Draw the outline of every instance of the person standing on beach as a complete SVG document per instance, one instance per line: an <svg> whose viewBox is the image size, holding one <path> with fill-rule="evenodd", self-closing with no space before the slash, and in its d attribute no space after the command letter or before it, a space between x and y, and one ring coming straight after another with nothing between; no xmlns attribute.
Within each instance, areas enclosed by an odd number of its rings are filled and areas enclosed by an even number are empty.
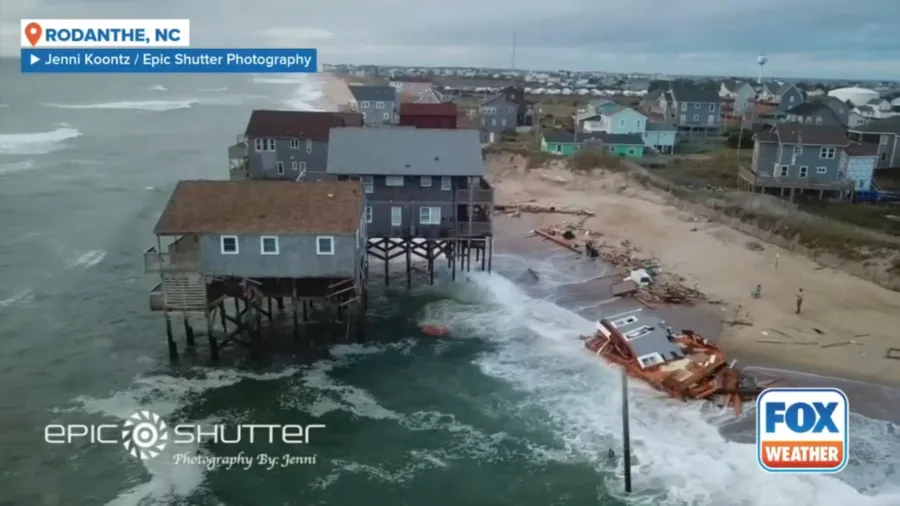
<svg viewBox="0 0 900 506"><path fill-rule="evenodd" d="M800 314L803 302L804 294L803 295L803 290L804 289L800 288L797 293L796 298L796 314Z"/></svg>

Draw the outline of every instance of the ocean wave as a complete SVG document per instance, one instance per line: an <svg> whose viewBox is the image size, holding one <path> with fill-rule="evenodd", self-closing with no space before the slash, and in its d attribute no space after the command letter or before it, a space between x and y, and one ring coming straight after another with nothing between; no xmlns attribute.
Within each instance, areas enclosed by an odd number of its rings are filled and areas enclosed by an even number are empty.
<svg viewBox="0 0 900 506"><path fill-rule="evenodd" d="M459 306L457 311L446 312L447 324L478 334L496 345L475 362L485 375L503 380L529 396L523 410L539 405L547 414L547 424L565 448L568 460L592 463L604 474L611 490L620 488L622 468L611 467L604 457L608 448L621 448L620 427L619 373L584 352L576 336L591 332L595 324L549 300L530 296L504 276L472 273L468 285L459 289L473 294L480 302ZM829 476L768 475L759 471L753 445L729 441L719 432L723 415L696 403L683 404L670 401L644 385L632 384L631 444L637 460L633 466L636 488L654 496L653 504L679 506L690 504L740 504L748 506L774 506L812 503L827 505L897 505L890 478L883 477L881 483L849 484ZM886 423L858 418L853 440L879 441L896 446L877 436L872 428ZM520 259L521 270L534 263L530 260ZM892 456L882 465L894 465ZM858 490L861 484L867 489L865 494Z"/></svg>
<svg viewBox="0 0 900 506"><path fill-rule="evenodd" d="M220 87L216 88L201 88L195 91L207 93L227 91L229 87Z"/></svg>
<svg viewBox="0 0 900 506"><path fill-rule="evenodd" d="M200 100L192 97L191 99L173 100L122 101L116 102L108 102L88 104L67 104L47 103L41 104L45 107L80 110L92 109L105 110L140 110L160 112L181 109L189 109Z"/></svg>
<svg viewBox="0 0 900 506"><path fill-rule="evenodd" d="M298 369L290 368L280 372L260 374L233 370L206 370L203 378L190 378L170 376L155 376L138 378L129 389L117 392L108 398L81 397L74 399L84 411L122 420L126 419L139 410L148 410L164 418L170 417L192 402L203 392L233 385L247 379L259 381L276 380L294 375ZM150 480L123 491L106 506L136 506L141 504L167 502L171 499L188 497L201 487L208 471L203 465L176 463L175 456L178 452L204 453L198 445L181 445L169 444L158 457L139 461L150 476ZM189 420L182 423L206 423L211 420Z"/></svg>
<svg viewBox="0 0 900 506"><path fill-rule="evenodd" d="M79 255L78 257L67 263L71 267L80 267L87 269L96 265L103 261L106 255L105 250L91 250Z"/></svg>
<svg viewBox="0 0 900 506"><path fill-rule="evenodd" d="M158 84L156 84L152 86L151 85L150 90L155 91L168 91L168 90L165 86Z"/></svg>
<svg viewBox="0 0 900 506"><path fill-rule="evenodd" d="M257 76L251 78L251 81L256 84L288 84L293 85L304 82L308 79L304 76L284 77L277 77Z"/></svg>
<svg viewBox="0 0 900 506"><path fill-rule="evenodd" d="M46 132L42 132L7 134L0 134L0 154L26 155L37 154L45 154L65 148L63 142L83 135L79 130L66 126L60 126L54 130Z"/></svg>
<svg viewBox="0 0 900 506"><path fill-rule="evenodd" d="M28 171L33 169L35 166L33 158L21 161L9 163L0 163L0 175L9 174Z"/></svg>

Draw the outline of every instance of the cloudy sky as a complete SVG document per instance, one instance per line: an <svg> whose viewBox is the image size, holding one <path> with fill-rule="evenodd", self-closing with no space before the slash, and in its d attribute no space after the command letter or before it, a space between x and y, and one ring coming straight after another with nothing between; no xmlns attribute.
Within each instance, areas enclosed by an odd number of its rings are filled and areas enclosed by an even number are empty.
<svg viewBox="0 0 900 506"><path fill-rule="evenodd" d="M517 68L564 69L701 74L756 75L756 56L761 53L768 55L767 75L791 77L856 78L900 78L900 0L555 0L548 2L533 0L330 0L313 2L306 0L0 0L0 55L16 56L19 50L20 18L190 18L192 45L211 47L318 47L321 62L426 65L508 67L511 63L513 33L517 33Z"/></svg>

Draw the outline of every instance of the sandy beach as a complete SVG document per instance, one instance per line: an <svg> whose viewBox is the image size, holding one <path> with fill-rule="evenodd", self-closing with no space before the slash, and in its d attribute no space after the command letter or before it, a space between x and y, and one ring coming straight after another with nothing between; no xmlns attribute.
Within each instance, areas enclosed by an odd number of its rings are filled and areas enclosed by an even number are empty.
<svg viewBox="0 0 900 506"><path fill-rule="evenodd" d="M314 77L322 94L315 103L316 108L321 111L333 112L341 110L343 106L347 105L353 100L353 96L346 81L341 78L329 73L317 73Z"/></svg>
<svg viewBox="0 0 900 506"><path fill-rule="evenodd" d="M760 241L738 231L678 209L669 196L646 189L622 175L600 171L588 175L574 174L561 166L525 170L525 159L509 154L493 154L488 157L488 168L498 203L526 202L559 208L576 207L593 211L596 215L585 220L583 227L602 234L606 244L632 243L642 256L657 258L663 270L685 277L687 285L695 287L721 303L722 321L740 319L748 325L721 325L721 343L730 353L747 363L802 371L890 385L900 385L900 360L886 357L889 348L900 348L900 338L896 330L900 322L900 294L840 271L824 268L808 258ZM539 223L543 226L577 221L571 215L537 214ZM801 287L804 293L802 312L796 315L796 294ZM756 300L750 295L758 283L762 286L762 297Z"/></svg>

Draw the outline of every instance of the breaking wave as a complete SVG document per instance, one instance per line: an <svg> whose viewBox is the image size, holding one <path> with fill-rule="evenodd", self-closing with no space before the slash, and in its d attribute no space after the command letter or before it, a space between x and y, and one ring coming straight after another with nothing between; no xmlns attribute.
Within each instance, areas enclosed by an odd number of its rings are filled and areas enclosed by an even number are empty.
<svg viewBox="0 0 900 506"><path fill-rule="evenodd" d="M106 102L89 104L65 104L49 103L41 104L45 107L80 110L92 109L103 110L139 110L161 112L182 109L188 109L198 102L198 99L192 98L191 99L175 100L159 100Z"/></svg>
<svg viewBox="0 0 900 506"><path fill-rule="evenodd" d="M45 154L65 148L65 141L81 136L81 131L67 126L60 126L54 130L45 132L6 134L0 134L0 154L24 155Z"/></svg>

